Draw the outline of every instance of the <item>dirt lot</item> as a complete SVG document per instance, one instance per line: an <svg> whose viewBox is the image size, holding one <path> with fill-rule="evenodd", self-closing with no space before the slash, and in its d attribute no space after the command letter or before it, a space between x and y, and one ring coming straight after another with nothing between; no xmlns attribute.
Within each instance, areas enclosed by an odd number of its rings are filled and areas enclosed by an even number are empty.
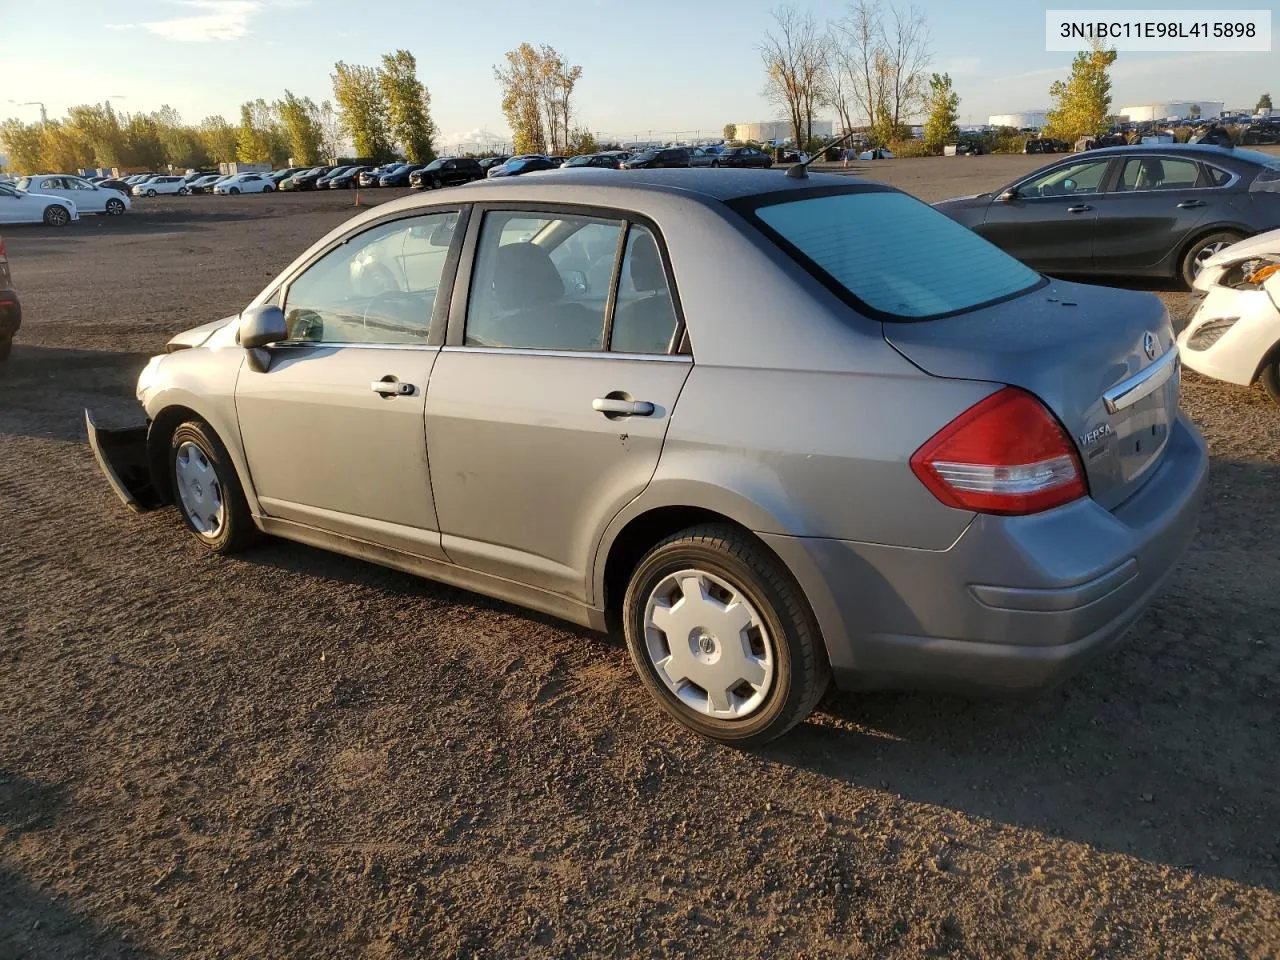
<svg viewBox="0 0 1280 960"><path fill-rule="evenodd" d="M1212 484L1198 541L1173 583L1119 651L1058 691L1033 701L973 702L927 695L830 695L812 720L763 752L742 753L700 741L667 721L645 698L619 642L422 580L278 541L229 561L202 555L169 510L137 519L124 511L101 479L84 442L82 407L127 419L138 369L172 332L237 310L305 244L350 214L351 194L141 201L124 220L91 219L61 231L7 228L5 237L28 319L0 388L0 958L699 956L1277 957L1280 943L1280 413L1262 394L1187 377L1184 403L1213 448ZM862 167L931 199L995 186L1042 158L1002 157L880 162ZM1187 295L1160 290L1174 314L1185 322Z"/></svg>

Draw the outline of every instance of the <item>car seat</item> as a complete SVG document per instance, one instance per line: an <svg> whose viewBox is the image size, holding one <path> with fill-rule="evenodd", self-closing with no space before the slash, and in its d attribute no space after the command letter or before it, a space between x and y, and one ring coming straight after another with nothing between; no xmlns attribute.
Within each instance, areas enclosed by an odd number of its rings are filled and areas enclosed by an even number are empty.
<svg viewBox="0 0 1280 960"><path fill-rule="evenodd" d="M617 352L642 353L667 353L676 324L676 318L661 258L653 237L646 232L638 235L631 248L628 274L637 293L643 295L618 309L614 321L610 349Z"/></svg>
<svg viewBox="0 0 1280 960"><path fill-rule="evenodd" d="M603 315L577 303L565 301L564 282L548 253L531 241L500 246L495 262L494 289L499 313L483 324L482 338L488 341L492 335L500 345L538 349L600 349L603 328Z"/></svg>

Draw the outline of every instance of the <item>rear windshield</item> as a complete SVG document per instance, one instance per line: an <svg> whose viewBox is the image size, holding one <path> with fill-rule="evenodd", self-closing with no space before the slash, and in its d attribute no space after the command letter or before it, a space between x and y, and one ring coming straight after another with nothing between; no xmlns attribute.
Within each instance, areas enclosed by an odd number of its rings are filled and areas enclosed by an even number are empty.
<svg viewBox="0 0 1280 960"><path fill-rule="evenodd" d="M1261 164L1261 168L1250 186L1250 191L1280 192L1280 158L1272 157L1263 154L1265 161Z"/></svg>
<svg viewBox="0 0 1280 960"><path fill-rule="evenodd" d="M822 195L758 206L751 212L780 246L836 292L885 319L918 320L962 312L1025 292L1042 283L1040 275L930 206L903 193L865 190Z"/></svg>

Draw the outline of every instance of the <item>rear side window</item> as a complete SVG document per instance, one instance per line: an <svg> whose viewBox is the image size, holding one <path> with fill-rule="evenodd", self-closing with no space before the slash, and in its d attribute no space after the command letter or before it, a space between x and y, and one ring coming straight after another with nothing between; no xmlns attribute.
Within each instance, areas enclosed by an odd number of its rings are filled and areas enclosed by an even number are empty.
<svg viewBox="0 0 1280 960"><path fill-rule="evenodd" d="M1200 175L1200 166L1194 161L1156 157L1139 157L1126 160L1120 180L1116 187L1116 191L1149 191L1179 189L1189 189L1196 186Z"/></svg>
<svg viewBox="0 0 1280 960"><path fill-rule="evenodd" d="M1210 165L1205 165L1209 180L1212 186L1219 187L1224 186L1230 181L1232 176L1229 172L1217 167Z"/></svg>
<svg viewBox="0 0 1280 960"><path fill-rule="evenodd" d="M962 312L1028 291L1042 283L1039 275L976 234L922 202L902 193L862 190L757 206L752 213L779 245L836 292L887 319L915 320Z"/></svg>

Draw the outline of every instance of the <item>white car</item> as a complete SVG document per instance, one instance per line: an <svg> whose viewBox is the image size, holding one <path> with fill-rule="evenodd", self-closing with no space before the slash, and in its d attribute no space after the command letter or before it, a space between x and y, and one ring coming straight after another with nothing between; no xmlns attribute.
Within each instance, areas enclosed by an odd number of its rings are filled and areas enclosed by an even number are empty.
<svg viewBox="0 0 1280 960"><path fill-rule="evenodd" d="M72 201L79 212L116 216L124 214L131 207L131 201L120 191L96 185L80 177L69 175L39 175L20 178L16 185L18 189L34 194L57 196Z"/></svg>
<svg viewBox="0 0 1280 960"><path fill-rule="evenodd" d="M275 190L274 184L263 175L254 173L236 175L215 184L213 188L213 193L221 195L237 195L243 193L269 193Z"/></svg>
<svg viewBox="0 0 1280 960"><path fill-rule="evenodd" d="M1179 352L1185 366L1207 377L1246 386L1260 379L1270 395L1280 404L1280 230L1272 230L1226 247L1205 261L1193 285L1206 296L1178 341Z"/></svg>
<svg viewBox="0 0 1280 960"><path fill-rule="evenodd" d="M154 197L158 195L178 195L185 196L190 192L184 177L175 176L158 176L135 185L132 189L133 196L139 196Z"/></svg>
<svg viewBox="0 0 1280 960"><path fill-rule="evenodd" d="M43 222L47 225L60 227L80 218L76 203L65 198L51 195L33 194L19 189L13 184L0 182L0 224L33 223Z"/></svg>
<svg viewBox="0 0 1280 960"><path fill-rule="evenodd" d="M858 160L893 159L895 156L891 150L882 147L867 150L858 154Z"/></svg>

